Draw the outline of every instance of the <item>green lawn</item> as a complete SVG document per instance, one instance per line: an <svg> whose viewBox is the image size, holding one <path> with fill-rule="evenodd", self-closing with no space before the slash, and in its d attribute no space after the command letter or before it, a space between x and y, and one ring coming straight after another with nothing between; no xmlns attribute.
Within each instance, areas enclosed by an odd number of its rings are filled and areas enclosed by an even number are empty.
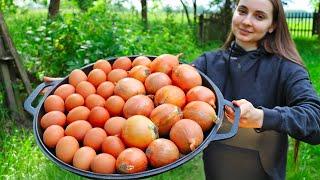
<svg viewBox="0 0 320 180"><path fill-rule="evenodd" d="M3 104L4 100L3 93L0 93L0 154L0 179L82 179L82 178L59 168L45 157L37 146L34 139L32 130L23 128L19 124L9 119L7 110ZM303 143L301 144L299 156L298 164L294 165L293 160L292 140L290 140L289 154L287 164L287 179L320 179L320 173L317 171L320 166L320 157L319 159L320 150L319 146L313 146ZM309 71L314 86L320 96L320 42L315 39L295 39L298 48L304 60ZM181 179L185 180L192 179L204 179L204 175L201 154L191 161L172 171L150 178L151 179ZM38 18L31 18L21 16L17 17L8 18L11 25L9 28L14 35L14 40L17 45L24 42L25 35L17 30L19 28L23 29L31 24L41 24L41 18L44 18L43 14ZM190 60L201 54L201 52L216 48L218 44L212 44L205 47L196 47L196 49L186 49L187 53L186 58ZM172 48L179 47L185 47L179 44L175 44ZM190 46L194 42L185 42ZM18 51L27 51L21 47ZM164 51L166 49L160 49L158 52ZM24 22L20 18L26 18ZM176 51L181 49L172 49Z"/></svg>

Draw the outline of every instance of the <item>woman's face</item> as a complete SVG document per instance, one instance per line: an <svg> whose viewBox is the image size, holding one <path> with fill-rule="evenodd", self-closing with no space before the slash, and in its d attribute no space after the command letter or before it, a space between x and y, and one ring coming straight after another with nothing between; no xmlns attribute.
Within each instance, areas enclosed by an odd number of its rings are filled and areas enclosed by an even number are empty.
<svg viewBox="0 0 320 180"><path fill-rule="evenodd" d="M258 41L264 37L267 32L271 33L273 30L273 8L272 3L268 0L240 0L237 7L232 19L232 31L236 38L236 42L245 49L248 50L256 49Z"/></svg>

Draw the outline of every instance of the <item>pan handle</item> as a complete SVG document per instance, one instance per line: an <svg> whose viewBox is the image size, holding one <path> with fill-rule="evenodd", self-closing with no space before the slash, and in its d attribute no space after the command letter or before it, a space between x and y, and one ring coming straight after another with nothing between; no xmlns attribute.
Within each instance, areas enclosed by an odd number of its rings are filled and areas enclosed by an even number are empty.
<svg viewBox="0 0 320 180"><path fill-rule="evenodd" d="M34 116L36 111L36 107L35 109L32 105L33 102L39 94L44 88L56 85L56 84L61 81L53 81L49 83L44 82L38 85L34 91L28 96L24 103L24 109L29 113Z"/></svg>
<svg viewBox="0 0 320 180"><path fill-rule="evenodd" d="M215 141L227 139L232 137L235 136L238 130L239 123L240 117L240 109L239 107L234 105L234 104L227 100L224 100L224 105L226 105L230 107L234 110L235 114L235 118L232 126L229 132L228 133L220 134L216 134L216 136L214 136L211 140L211 141Z"/></svg>

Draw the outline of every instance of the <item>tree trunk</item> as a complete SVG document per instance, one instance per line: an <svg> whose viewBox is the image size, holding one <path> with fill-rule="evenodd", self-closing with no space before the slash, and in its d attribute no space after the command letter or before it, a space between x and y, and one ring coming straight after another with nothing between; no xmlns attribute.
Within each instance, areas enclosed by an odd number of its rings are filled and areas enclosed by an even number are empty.
<svg viewBox="0 0 320 180"><path fill-rule="evenodd" d="M52 19L56 17L58 15L59 11L60 4L60 0L50 0L49 8L48 13L48 17Z"/></svg>
<svg viewBox="0 0 320 180"><path fill-rule="evenodd" d="M224 23L224 33L226 34L226 38L225 36L226 39L228 33L230 30L230 26L232 19L232 13L231 4L231 0L227 0L225 1L224 10L224 14L223 16L224 20L223 25Z"/></svg>
<svg viewBox="0 0 320 180"><path fill-rule="evenodd" d="M142 9L141 12L142 20L146 28L148 23L147 16L147 0L141 0L141 5Z"/></svg>
<svg viewBox="0 0 320 180"><path fill-rule="evenodd" d="M191 20L190 19L188 10L186 4L182 1L184 0L180 0L180 1L182 4L186 14L189 26L190 24L191 26Z"/></svg>
<svg viewBox="0 0 320 180"><path fill-rule="evenodd" d="M316 22L317 20L316 25L316 30L318 35L318 39L320 42L320 0L319 0L318 7L318 11L315 15L317 16L313 18L316 18Z"/></svg>
<svg viewBox="0 0 320 180"><path fill-rule="evenodd" d="M194 10L193 8L194 12L194 22L196 25L197 19L197 4L196 0L193 0L193 6Z"/></svg>
<svg viewBox="0 0 320 180"><path fill-rule="evenodd" d="M319 0L318 7L318 11L317 16L318 14L318 20L317 18L318 22L318 39L320 42L320 0Z"/></svg>

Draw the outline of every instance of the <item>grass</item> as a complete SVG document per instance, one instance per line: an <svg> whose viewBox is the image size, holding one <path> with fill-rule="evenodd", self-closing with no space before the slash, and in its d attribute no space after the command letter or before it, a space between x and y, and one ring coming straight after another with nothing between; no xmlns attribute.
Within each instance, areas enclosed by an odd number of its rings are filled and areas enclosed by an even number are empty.
<svg viewBox="0 0 320 180"><path fill-rule="evenodd" d="M0 93L0 175L0 179L83 179L83 178L59 168L42 154L35 141L32 130L24 128L9 118L7 110L3 103L3 94ZM293 158L292 140L290 140L289 152L288 154L287 179L320 179L320 175L317 168L320 167L320 160L319 158L320 150L319 146L313 146L303 143L301 145L298 164L293 164ZM314 39L294 39L309 71L311 79L316 90L320 95L320 54L320 44L318 40ZM193 179L205 179L204 175L201 154L191 161L173 170L163 174L149 178L153 180L168 179L182 179L186 180ZM13 29L23 26L27 26L32 23L37 24L41 24L41 19L45 18L45 12L41 12L38 18L29 18L29 15L9 18L7 22L9 25L13 36L23 38L23 36ZM218 46L209 44L208 46L200 48L193 54L189 56L190 60L194 58L202 52ZM21 43L17 40L15 44Z"/></svg>
<svg viewBox="0 0 320 180"><path fill-rule="evenodd" d="M320 161L319 157L320 151L319 145L315 146L310 145L305 143L301 143L299 155L297 164L293 164L293 141L291 138L289 149L287 172L287 179L293 179L291 180L300 179L320 179L320 174L318 169L320 166ZM313 39L295 39L296 44L299 51L303 59L310 74L310 78L315 88L320 96L320 70L319 72L320 66L320 56L318 52L320 52L320 45L319 40Z"/></svg>

